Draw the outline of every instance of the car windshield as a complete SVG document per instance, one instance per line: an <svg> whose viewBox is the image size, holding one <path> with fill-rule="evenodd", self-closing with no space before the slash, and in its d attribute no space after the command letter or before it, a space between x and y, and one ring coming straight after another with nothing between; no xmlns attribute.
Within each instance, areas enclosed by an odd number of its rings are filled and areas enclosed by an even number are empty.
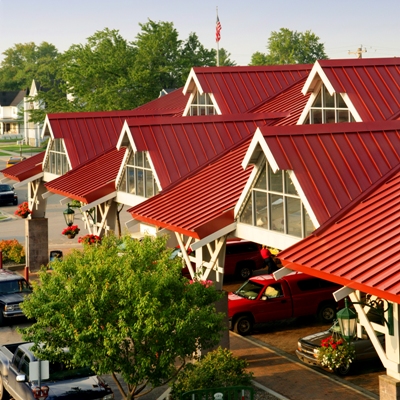
<svg viewBox="0 0 400 400"><path fill-rule="evenodd" d="M0 294L8 294L24 292L31 292L30 288L28 284L25 280L16 280L12 281L6 281L0 282Z"/></svg>
<svg viewBox="0 0 400 400"><path fill-rule="evenodd" d="M8 185L3 184L1 185L0 186L0 192L5 192L12 191L12 188Z"/></svg>
<svg viewBox="0 0 400 400"><path fill-rule="evenodd" d="M248 280L250 281L247 281L235 292L234 293L239 296L252 300L256 299L261 291L263 290L264 286L258 283Z"/></svg>

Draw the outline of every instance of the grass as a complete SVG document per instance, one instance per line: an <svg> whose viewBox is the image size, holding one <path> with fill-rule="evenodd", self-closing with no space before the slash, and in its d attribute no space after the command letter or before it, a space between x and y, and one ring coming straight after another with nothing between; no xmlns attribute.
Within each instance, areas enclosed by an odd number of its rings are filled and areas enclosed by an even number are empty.
<svg viewBox="0 0 400 400"><path fill-rule="evenodd" d="M9 155L8 153L4 153L4 151L8 151L16 153L20 153L24 154L29 153L37 153L41 152L45 150L45 148L41 147L32 147L28 145L19 145L16 143L12 143L8 141L0 141L0 155L4 155L5 156Z"/></svg>

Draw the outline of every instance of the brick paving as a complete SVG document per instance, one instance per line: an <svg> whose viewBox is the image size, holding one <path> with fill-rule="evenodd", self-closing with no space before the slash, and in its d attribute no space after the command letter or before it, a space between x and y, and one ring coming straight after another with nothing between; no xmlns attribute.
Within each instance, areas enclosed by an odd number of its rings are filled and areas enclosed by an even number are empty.
<svg viewBox="0 0 400 400"><path fill-rule="evenodd" d="M284 353L280 353L251 337L242 337L232 332L230 334L230 349L235 356L246 359L249 364L249 370L253 372L253 379L260 384L266 387L290 400L338 400L339 397L344 400L349 399L355 400L378 399L377 395L351 383L344 381L332 374L327 375L303 365L299 362Z"/></svg>

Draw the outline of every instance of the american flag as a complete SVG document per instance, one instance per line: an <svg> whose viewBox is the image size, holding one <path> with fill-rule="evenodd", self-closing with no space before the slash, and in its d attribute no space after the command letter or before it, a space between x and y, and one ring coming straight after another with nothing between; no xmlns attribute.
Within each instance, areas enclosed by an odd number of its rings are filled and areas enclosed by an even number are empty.
<svg viewBox="0 0 400 400"><path fill-rule="evenodd" d="M220 32L222 28L221 24L219 20L219 18L217 15L216 28L216 42L219 42L221 38L221 36Z"/></svg>

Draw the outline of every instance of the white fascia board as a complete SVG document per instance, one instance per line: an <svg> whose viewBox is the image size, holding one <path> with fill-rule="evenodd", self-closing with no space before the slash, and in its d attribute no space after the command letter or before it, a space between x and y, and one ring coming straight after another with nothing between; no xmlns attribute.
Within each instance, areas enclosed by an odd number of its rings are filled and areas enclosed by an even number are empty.
<svg viewBox="0 0 400 400"><path fill-rule="evenodd" d="M363 122L358 112L351 101L347 93L340 93L350 112L354 118L356 122Z"/></svg>
<svg viewBox="0 0 400 400"><path fill-rule="evenodd" d="M153 176L157 184L158 188L159 191L163 190L162 189L160 181L158 177L157 171L155 167L149 152L146 152L146 156L150 165L151 169L153 173Z"/></svg>
<svg viewBox="0 0 400 400"><path fill-rule="evenodd" d="M9 184L13 186L15 181L11 179L7 178L3 177L5 178L0 179L0 182L4 184Z"/></svg>
<svg viewBox="0 0 400 400"><path fill-rule="evenodd" d="M130 155L130 149L128 148L124 155L123 159L121 163L120 168L117 174L116 179L116 188L118 192L119 183L124 172L125 167L128 159Z"/></svg>
<svg viewBox="0 0 400 400"><path fill-rule="evenodd" d="M134 151L138 150L137 149L133 138L131 132L130 128L126 120L125 119L116 147L119 151L122 146L127 146L127 147L131 146Z"/></svg>
<svg viewBox="0 0 400 400"><path fill-rule="evenodd" d="M185 96L188 93L195 91L193 89L195 86L201 95L202 94L204 93L199 81L193 69L194 68L192 68L187 79L184 87L182 92Z"/></svg>
<svg viewBox="0 0 400 400"><path fill-rule="evenodd" d="M40 173L35 175L31 177L26 179L26 180L19 182L18 181L15 185L14 183L14 188L17 188L26 185L26 184L31 182L42 178L44 174L43 175L43 172Z"/></svg>
<svg viewBox="0 0 400 400"><path fill-rule="evenodd" d="M100 204L104 203L116 197L117 193L116 191L115 191L94 201L94 202L89 203L84 206L81 207L81 211L84 212L93 208Z"/></svg>
<svg viewBox="0 0 400 400"><path fill-rule="evenodd" d="M269 148L261 131L260 128L257 128L243 160L242 165L243 169L245 169L251 164L256 164L259 160L259 149L257 149L258 145L260 147L273 171L276 172L279 168L277 163L270 149Z"/></svg>
<svg viewBox="0 0 400 400"><path fill-rule="evenodd" d="M41 135L41 139L43 139L48 136L52 137L50 138L53 139L54 139L54 135L52 131L51 125L49 121L48 115L46 115L45 120L43 124ZM46 129L48 133L46 135Z"/></svg>
<svg viewBox="0 0 400 400"><path fill-rule="evenodd" d="M296 176L293 170L288 170L289 176L293 183L305 208L310 217L311 220L316 230L320 225L314 212Z"/></svg>
<svg viewBox="0 0 400 400"><path fill-rule="evenodd" d="M141 222L135 219L131 219L133 220L127 220L129 221L125 222L125 226L128 228L130 228L134 226L139 224Z"/></svg>
<svg viewBox="0 0 400 400"><path fill-rule="evenodd" d="M255 166L252 171L247 181L235 206L234 211L234 218L236 218L244 202L247 198L247 196L250 191L252 187L253 182L258 172L258 166Z"/></svg>
<svg viewBox="0 0 400 400"><path fill-rule="evenodd" d="M328 79L321 66L318 61L316 61L303 87L302 91L303 95L307 95L306 94L311 91L314 92L316 84L318 84L318 81L322 80L322 81L325 85L329 93L332 95L336 92L335 91L331 83Z"/></svg>
<svg viewBox="0 0 400 400"><path fill-rule="evenodd" d="M273 273L275 280L278 280L292 273L294 271L286 267L283 267Z"/></svg>
<svg viewBox="0 0 400 400"><path fill-rule="evenodd" d="M336 302L338 302L348 296L355 291L352 289L347 287L343 287L333 292L333 296Z"/></svg>
<svg viewBox="0 0 400 400"><path fill-rule="evenodd" d="M222 113L215 98L213 93L211 93L209 94L212 101L214 107L218 115L222 115Z"/></svg>
<svg viewBox="0 0 400 400"><path fill-rule="evenodd" d="M50 197L56 193L53 193L49 191L46 192L41 195L42 199L46 199Z"/></svg>
<svg viewBox="0 0 400 400"><path fill-rule="evenodd" d="M190 107L193 102L194 96L195 98L195 93L192 92L189 97L188 101L185 107L184 111L182 115L184 117L189 115L189 113Z"/></svg>
<svg viewBox="0 0 400 400"><path fill-rule="evenodd" d="M210 243L215 240L219 239L221 237L230 233L236 229L236 222L235 222L231 224L198 241L197 241L190 246L190 248L194 251Z"/></svg>
<svg viewBox="0 0 400 400"><path fill-rule="evenodd" d="M317 84L319 85L314 86L314 90L311 94L308 100L306 105L303 110L296 124L297 125L303 125L305 120L307 117L309 113L310 109L316 98L320 87L323 84L321 83Z"/></svg>

